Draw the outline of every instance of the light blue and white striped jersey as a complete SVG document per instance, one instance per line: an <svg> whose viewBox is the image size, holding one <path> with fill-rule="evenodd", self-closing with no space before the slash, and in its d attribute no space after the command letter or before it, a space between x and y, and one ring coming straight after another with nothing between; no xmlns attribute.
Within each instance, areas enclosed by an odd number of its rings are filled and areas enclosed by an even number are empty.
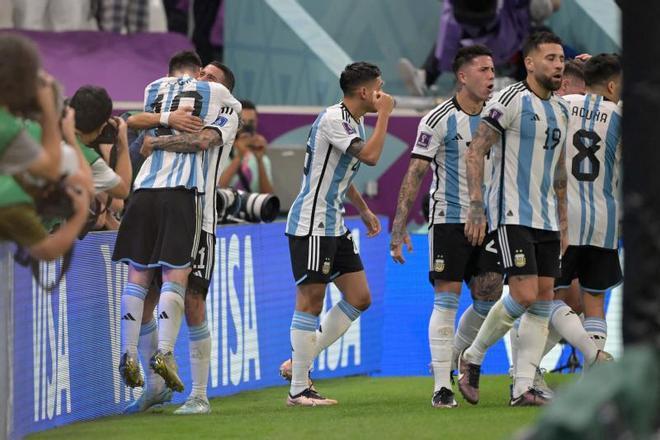
<svg viewBox="0 0 660 440"><path fill-rule="evenodd" d="M557 199L553 184L556 168L561 152L565 146L568 124L568 105L563 99L554 94L547 100L539 98L524 81L512 85L500 91L487 103L482 120L501 133L501 140L491 148L492 174L486 194L486 200L489 226L492 231L502 224L526 226L537 229L555 231L559 231L557 204Z"/></svg>
<svg viewBox="0 0 660 440"><path fill-rule="evenodd" d="M360 165L360 161L346 152L352 141L357 138L365 140L363 117L356 121L342 102L324 110L316 119L311 129L308 140L300 192L293 203L288 216L286 234L296 236L342 236L346 231L343 218L343 199Z"/></svg>
<svg viewBox="0 0 660 440"><path fill-rule="evenodd" d="M568 202L569 244L574 245L582 245L613 249L618 248L619 201L618 201L621 154L621 106L598 95L565 95L570 110L566 160L568 180Z"/></svg>
<svg viewBox="0 0 660 440"><path fill-rule="evenodd" d="M463 111L455 97L440 104L425 115L419 123L416 140L412 152L412 157L430 161L433 174L433 179L430 189L429 224L458 223L465 223L470 203L467 182L465 154L474 134L481 120L481 114L471 115Z"/></svg>
<svg viewBox="0 0 660 440"><path fill-rule="evenodd" d="M227 122L227 114L222 114L223 107L229 107L231 111L240 113L241 105L222 84L198 81L188 76L181 77L167 77L156 80L145 88L144 111L158 113L175 111L181 106L190 106L194 109L192 114L201 118L206 127L218 128ZM177 153L155 150L145 161L138 172L134 184L136 190L146 189L182 187L203 193L205 189L205 178L209 172L209 166L217 161L218 147L195 153ZM160 127L151 131L150 135L164 136L180 134L176 130L164 127Z"/></svg>

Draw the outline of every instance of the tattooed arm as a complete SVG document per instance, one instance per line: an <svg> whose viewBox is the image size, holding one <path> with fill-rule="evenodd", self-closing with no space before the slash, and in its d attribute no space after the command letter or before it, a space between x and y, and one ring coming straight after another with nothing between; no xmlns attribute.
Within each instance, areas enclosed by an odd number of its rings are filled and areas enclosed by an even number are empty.
<svg viewBox="0 0 660 440"><path fill-rule="evenodd" d="M482 243L485 236L486 221L485 212L485 206L483 198L482 187L484 180L484 158L490 150L491 146L499 140L500 136L499 132L485 122L481 122L476 133L471 142L469 147L466 152L466 171L467 175L468 191L470 199L470 205L465 226L465 235L472 244L474 246Z"/></svg>
<svg viewBox="0 0 660 440"><path fill-rule="evenodd" d="M214 129L206 129L195 133L183 133L178 135L154 137L145 136L145 138L140 153L146 157L150 155L154 149L159 149L171 152L182 152L186 153L195 152L219 145L223 142L220 132Z"/></svg>
<svg viewBox="0 0 660 440"><path fill-rule="evenodd" d="M390 253L395 262L402 263L406 263L403 257L402 246L405 243L409 252L413 250L407 232L406 228L408 216L411 209L417 196L419 188L424 176L428 169L430 164L429 160L413 157L410 162L407 172L403 180L399 194L394 222L393 222L390 245Z"/></svg>
<svg viewBox="0 0 660 440"><path fill-rule="evenodd" d="M561 242L562 255L568 245L568 230L567 207L567 174L565 162L565 150L563 147L555 169L553 185L557 198L558 211Z"/></svg>

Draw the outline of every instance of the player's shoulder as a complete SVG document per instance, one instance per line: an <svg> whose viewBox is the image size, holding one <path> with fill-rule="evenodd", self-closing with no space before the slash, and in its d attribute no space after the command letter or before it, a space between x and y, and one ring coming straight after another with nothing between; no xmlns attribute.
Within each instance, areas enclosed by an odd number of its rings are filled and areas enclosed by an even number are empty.
<svg viewBox="0 0 660 440"><path fill-rule="evenodd" d="M437 106L431 110L424 116L420 122L420 125L425 125L432 129L434 129L440 126L442 121L446 119L450 115L454 113L457 109L456 103L453 97L441 103Z"/></svg>
<svg viewBox="0 0 660 440"><path fill-rule="evenodd" d="M173 78L165 76L167 77L162 77L154 80L148 84L145 88L148 89L161 86L161 85L166 83L172 80L172 79Z"/></svg>
<svg viewBox="0 0 660 440"><path fill-rule="evenodd" d="M507 107L521 98L529 90L528 87L524 81L521 81L510 85L495 93L491 100L492 102L496 102L505 107Z"/></svg>
<svg viewBox="0 0 660 440"><path fill-rule="evenodd" d="M321 117L323 121L339 120L348 121L350 117L350 113L342 103L338 103L328 107L322 112Z"/></svg>

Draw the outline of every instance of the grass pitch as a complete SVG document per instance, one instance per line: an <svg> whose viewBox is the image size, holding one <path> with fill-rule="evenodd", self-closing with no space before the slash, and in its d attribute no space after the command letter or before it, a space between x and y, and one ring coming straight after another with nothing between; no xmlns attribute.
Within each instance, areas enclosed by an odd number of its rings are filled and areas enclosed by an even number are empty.
<svg viewBox="0 0 660 440"><path fill-rule="evenodd" d="M378 378L358 377L318 381L317 386L322 394L339 400L340 405L323 408L289 408L284 405L288 387L276 387L211 400L213 414L200 416L176 416L172 413L177 406L169 405L163 409L132 416L116 416L71 425L33 435L33 439L64 439L81 438L98 440L105 439L214 439L241 438L294 439L311 438L334 439L498 439L509 438L520 428L533 422L541 410L537 408L508 408L509 378L505 376L483 376L481 382L481 397L479 405L471 406L458 395L459 407L455 409L435 409L430 406L433 382L429 377ZM569 375L547 375L546 379L552 388L571 379Z"/></svg>

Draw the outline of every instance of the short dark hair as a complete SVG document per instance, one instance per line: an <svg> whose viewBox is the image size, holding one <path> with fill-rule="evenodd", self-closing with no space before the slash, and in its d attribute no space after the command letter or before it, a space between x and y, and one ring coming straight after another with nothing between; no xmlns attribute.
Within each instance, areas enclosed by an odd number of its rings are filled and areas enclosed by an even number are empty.
<svg viewBox="0 0 660 440"><path fill-rule="evenodd" d="M454 74L457 74L461 67L469 63L479 56L488 56L492 57L492 51L485 46L481 45L471 45L459 49L452 63L452 67Z"/></svg>
<svg viewBox="0 0 660 440"><path fill-rule="evenodd" d="M580 60L576 59L568 60L565 64L563 73L564 77L569 76L574 77L580 80L585 80L584 69L584 62Z"/></svg>
<svg viewBox="0 0 660 440"><path fill-rule="evenodd" d="M98 128L110 118L112 111L112 101L106 90L101 87L90 85L86 85L79 88L71 98L69 104L75 111L75 120L76 128L83 133L88 133L92 132Z"/></svg>
<svg viewBox="0 0 660 440"><path fill-rule="evenodd" d="M175 71L183 69L187 69L202 68L202 62L198 54L193 51L181 51L176 53L170 58L169 63L169 74L172 75Z"/></svg>
<svg viewBox="0 0 660 440"><path fill-rule="evenodd" d="M562 40L558 36L551 32L545 31L540 31L532 33L528 36L523 45L522 53L524 57L528 56L530 52L536 49L542 44L557 44L562 45Z"/></svg>
<svg viewBox="0 0 660 440"><path fill-rule="evenodd" d="M242 109L244 110L248 109L249 110L253 110L257 111L256 105L251 101L246 99L243 99L239 101L241 104L242 105Z"/></svg>
<svg viewBox="0 0 660 440"><path fill-rule="evenodd" d="M222 63L214 60L208 63L219 69L223 72L225 80L224 84L230 92L234 90L235 84L235 77L233 73L229 67Z"/></svg>
<svg viewBox="0 0 660 440"><path fill-rule="evenodd" d="M618 54L601 53L601 54L592 57L585 63L584 69L585 85L590 86L600 84L604 84L622 73L622 67L620 58Z"/></svg>
<svg viewBox="0 0 660 440"><path fill-rule="evenodd" d="M14 34L5 33L0 35L0 59L4 61L0 62L0 104L5 106L12 112L22 112L31 110L36 101L36 97L38 72L41 64L39 55L36 45L25 37Z"/></svg>
<svg viewBox="0 0 660 440"><path fill-rule="evenodd" d="M340 76L340 87L345 95L351 95L356 88L362 84L377 78L381 75L381 71L376 65L366 62L356 62L346 66Z"/></svg>

